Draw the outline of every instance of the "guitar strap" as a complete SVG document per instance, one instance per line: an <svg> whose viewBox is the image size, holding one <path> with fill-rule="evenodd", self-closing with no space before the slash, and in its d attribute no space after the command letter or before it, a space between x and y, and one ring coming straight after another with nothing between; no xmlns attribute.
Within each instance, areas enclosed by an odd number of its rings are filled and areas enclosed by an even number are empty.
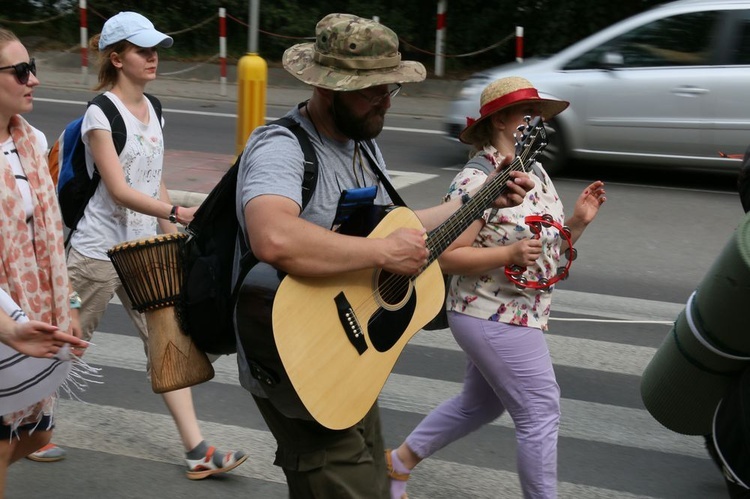
<svg viewBox="0 0 750 499"><path fill-rule="evenodd" d="M365 152L371 168L385 188L391 199L396 205L406 207L406 204L388 179L379 167L378 162L375 156L373 141L369 139L364 142L365 147L362 148Z"/></svg>

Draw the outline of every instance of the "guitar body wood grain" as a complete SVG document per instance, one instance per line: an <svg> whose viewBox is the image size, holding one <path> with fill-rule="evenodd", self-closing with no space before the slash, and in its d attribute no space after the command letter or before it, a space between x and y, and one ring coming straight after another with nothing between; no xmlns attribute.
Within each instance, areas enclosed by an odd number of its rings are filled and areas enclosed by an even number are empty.
<svg viewBox="0 0 750 499"><path fill-rule="evenodd" d="M332 429L347 428L359 421L374 404L401 352L413 335L432 319L443 305L444 295L443 276L436 261L417 277L408 278L385 273L376 268L318 278L287 276L280 284L273 304L272 321L276 347L289 379L302 402L313 417L321 424ZM410 209L400 207L391 209L367 237L381 239L401 227L423 228L418 218ZM360 352L351 341L359 332L365 348Z"/></svg>

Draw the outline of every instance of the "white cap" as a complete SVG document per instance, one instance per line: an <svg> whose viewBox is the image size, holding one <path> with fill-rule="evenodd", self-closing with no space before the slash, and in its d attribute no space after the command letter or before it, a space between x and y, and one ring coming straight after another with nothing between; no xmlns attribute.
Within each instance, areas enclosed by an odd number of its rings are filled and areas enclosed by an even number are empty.
<svg viewBox="0 0 750 499"><path fill-rule="evenodd" d="M140 14L133 12L121 12L105 21L99 40L99 50L104 50L106 47L121 41L126 40L137 46L147 48L158 46L167 48L172 46L174 40L169 36L156 30L153 24L145 17Z"/></svg>

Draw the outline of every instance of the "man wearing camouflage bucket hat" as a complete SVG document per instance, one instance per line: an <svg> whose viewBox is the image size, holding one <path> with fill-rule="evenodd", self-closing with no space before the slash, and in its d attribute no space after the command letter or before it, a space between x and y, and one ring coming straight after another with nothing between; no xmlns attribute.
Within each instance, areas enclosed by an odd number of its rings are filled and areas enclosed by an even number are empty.
<svg viewBox="0 0 750 499"><path fill-rule="evenodd" d="M263 284L255 279L265 264L290 275L323 277L361 270L379 268L400 275L416 275L428 260L424 229L400 228L385 237L371 238L349 236L330 230L342 220L344 202L353 193L377 205L393 205L397 193L386 186L388 173L380 150L374 140L383 128L386 113L402 84L423 81L426 71L421 63L401 60L396 33L380 23L348 14L329 14L316 25L316 42L299 44L285 51L283 66L298 79L312 86L312 97L291 110L285 118L292 120L291 128L274 123L257 128L249 138L241 160L237 185L237 214L243 228L243 236L260 262L244 281L243 289ZM300 402L278 360L274 339L259 342L257 328L251 331L249 312L241 300L237 311L238 357L241 385L250 391L278 445L275 463L284 470L291 498L389 498L387 471L377 403L354 427L332 430L315 421ZM302 201L306 159L294 131L304 133L312 144L318 163L317 179L308 203ZM506 194L495 201L498 207L517 205L534 185L525 174L513 175ZM461 204L458 200L416 212L425 229L433 229L451 215Z"/></svg>

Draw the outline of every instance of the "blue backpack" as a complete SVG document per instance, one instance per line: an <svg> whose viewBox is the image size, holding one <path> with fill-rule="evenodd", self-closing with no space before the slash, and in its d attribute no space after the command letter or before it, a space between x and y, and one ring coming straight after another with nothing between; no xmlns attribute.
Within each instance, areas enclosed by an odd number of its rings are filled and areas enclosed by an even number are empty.
<svg viewBox="0 0 750 499"><path fill-rule="evenodd" d="M82 115L67 125L59 138L53 145L50 151L50 170L59 172L57 180L57 193L64 224L72 231L76 229L78 223L83 216L86 205L97 189L100 180L100 176L95 165L93 176L89 176L86 166L85 157L85 147L81 138ZM115 150L119 156L125 145L127 137L126 125L115 104L103 93L93 98L87 105L96 105L101 108L110 123ZM152 104L160 124L162 116L161 104L157 98L149 94L145 94Z"/></svg>

